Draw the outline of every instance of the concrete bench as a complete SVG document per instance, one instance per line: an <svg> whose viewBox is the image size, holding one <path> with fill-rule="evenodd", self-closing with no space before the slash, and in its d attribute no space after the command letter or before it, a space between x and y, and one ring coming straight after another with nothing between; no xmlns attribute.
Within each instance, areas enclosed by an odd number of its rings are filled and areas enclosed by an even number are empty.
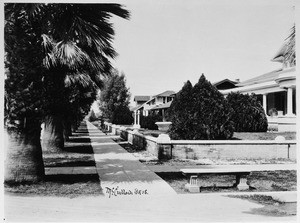
<svg viewBox="0 0 300 223"><path fill-rule="evenodd" d="M266 164L264 165L217 165L213 166L209 165L202 166L198 168L186 169L179 169L183 174L191 177L187 185L186 183L186 188L191 192L200 192L201 187L198 180L202 175L214 174L221 175L236 175L236 181L233 186L238 188L240 190L245 190L249 189L249 185L247 183L247 177L251 172L256 171L265 171L288 170L297 170L297 164Z"/></svg>

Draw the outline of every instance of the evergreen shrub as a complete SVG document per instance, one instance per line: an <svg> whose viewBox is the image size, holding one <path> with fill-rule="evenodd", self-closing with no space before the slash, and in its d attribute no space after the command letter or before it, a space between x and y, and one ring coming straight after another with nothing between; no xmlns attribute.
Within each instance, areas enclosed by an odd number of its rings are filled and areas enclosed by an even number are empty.
<svg viewBox="0 0 300 223"><path fill-rule="evenodd" d="M133 123L134 119L130 110L127 106L118 106L120 107L116 107L112 114L112 116L111 120L113 124L122 125L131 125Z"/></svg>
<svg viewBox="0 0 300 223"><path fill-rule="evenodd" d="M176 96L171 105L169 112L169 119L172 123L172 124L169 130L170 137L173 139L188 139L193 140L200 139L204 140L223 139L228 139L232 137L234 129L231 119L232 112L228 103L222 94L202 75L197 83L193 88L189 81L185 84L180 92Z"/></svg>
<svg viewBox="0 0 300 223"><path fill-rule="evenodd" d="M192 133L193 119L192 108L193 104L192 91L193 87L190 81L187 81L184 85L180 92L178 92L171 104L170 108L168 109L167 116L167 120L171 122L172 122L172 124L169 129L169 134L172 139L192 139L193 137Z"/></svg>
<svg viewBox="0 0 300 223"><path fill-rule="evenodd" d="M162 116L158 114L148 114L150 115L146 116L141 115L140 118L140 122L141 128L143 128L151 130L158 130L158 126L154 123L159 122L163 121L162 120Z"/></svg>
<svg viewBox="0 0 300 223"><path fill-rule="evenodd" d="M227 100L230 105L232 109L232 115L234 118L234 126L236 132L266 132L268 128L268 123L266 115L263 108L261 104L257 99L255 94L250 95L248 94L242 94L238 92L236 93L232 92L227 96Z"/></svg>

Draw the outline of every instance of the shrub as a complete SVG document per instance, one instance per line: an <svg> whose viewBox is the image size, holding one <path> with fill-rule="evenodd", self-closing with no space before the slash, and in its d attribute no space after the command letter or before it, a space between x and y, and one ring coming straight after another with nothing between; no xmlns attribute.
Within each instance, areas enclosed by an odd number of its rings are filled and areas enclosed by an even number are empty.
<svg viewBox="0 0 300 223"><path fill-rule="evenodd" d="M189 139L193 138L190 131L192 126L193 121L192 119L193 115L191 114L193 103L192 96L191 98L193 86L188 80L184 85L180 92L178 93L177 94L172 102L170 108L168 109L167 116L167 120L173 123L170 127L168 132L171 138L176 139Z"/></svg>
<svg viewBox="0 0 300 223"><path fill-rule="evenodd" d="M158 126L154 123L162 121L162 116L157 114L151 114L147 116L142 116L141 114L140 119L140 121L141 127L146 129L153 130L158 130Z"/></svg>
<svg viewBox="0 0 300 223"><path fill-rule="evenodd" d="M202 75L197 83L193 88L189 81L185 84L180 92L176 96L170 107L169 115L169 119L172 123L169 132L172 139L202 139L206 140L217 139L228 139L232 137L233 133L233 124L231 120L231 109L229 105L222 94Z"/></svg>
<svg viewBox="0 0 300 223"><path fill-rule="evenodd" d="M208 81L206 79L204 75L202 75L197 83L194 87L192 96L195 101L194 102L192 110L193 118L193 133L194 139L204 139L208 140L217 139L228 139L232 137L234 129L233 124L231 120L231 115L232 111L228 103L222 94Z"/></svg>
<svg viewBox="0 0 300 223"><path fill-rule="evenodd" d="M250 95L246 94L236 93L231 92L227 97L227 100L230 105L232 109L232 115L234 118L234 126L236 132L266 132L268 128L268 122L263 108L261 104L257 99L255 94Z"/></svg>
<svg viewBox="0 0 300 223"><path fill-rule="evenodd" d="M122 125L130 125L132 124L134 119L130 110L127 106L120 106L116 107L112 114L112 116L111 120L113 124Z"/></svg>
<svg viewBox="0 0 300 223"><path fill-rule="evenodd" d="M269 110L268 114L273 117L274 116L278 116L278 112L276 108L273 108L269 109Z"/></svg>

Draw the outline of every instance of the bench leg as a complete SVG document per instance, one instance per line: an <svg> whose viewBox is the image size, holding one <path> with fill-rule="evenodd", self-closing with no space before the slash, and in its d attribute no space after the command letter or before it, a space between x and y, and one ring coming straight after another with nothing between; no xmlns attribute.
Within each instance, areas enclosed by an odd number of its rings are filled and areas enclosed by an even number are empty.
<svg viewBox="0 0 300 223"><path fill-rule="evenodd" d="M199 193L200 191L200 186L198 184L198 179L197 175L193 175L195 176L191 176L189 181L188 184L185 185L185 188L189 190L189 192L194 193Z"/></svg>
<svg viewBox="0 0 300 223"><path fill-rule="evenodd" d="M237 190L247 190L249 189L249 185L247 185L247 180L246 176L236 175L236 183L233 185L235 186L239 189Z"/></svg>

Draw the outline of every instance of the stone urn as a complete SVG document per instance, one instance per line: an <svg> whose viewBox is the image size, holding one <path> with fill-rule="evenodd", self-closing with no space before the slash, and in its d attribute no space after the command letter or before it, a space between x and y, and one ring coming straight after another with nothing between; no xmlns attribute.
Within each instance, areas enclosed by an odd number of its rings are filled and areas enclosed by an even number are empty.
<svg viewBox="0 0 300 223"><path fill-rule="evenodd" d="M155 124L157 125L159 130L162 131L167 131L172 123L173 122L156 122Z"/></svg>

